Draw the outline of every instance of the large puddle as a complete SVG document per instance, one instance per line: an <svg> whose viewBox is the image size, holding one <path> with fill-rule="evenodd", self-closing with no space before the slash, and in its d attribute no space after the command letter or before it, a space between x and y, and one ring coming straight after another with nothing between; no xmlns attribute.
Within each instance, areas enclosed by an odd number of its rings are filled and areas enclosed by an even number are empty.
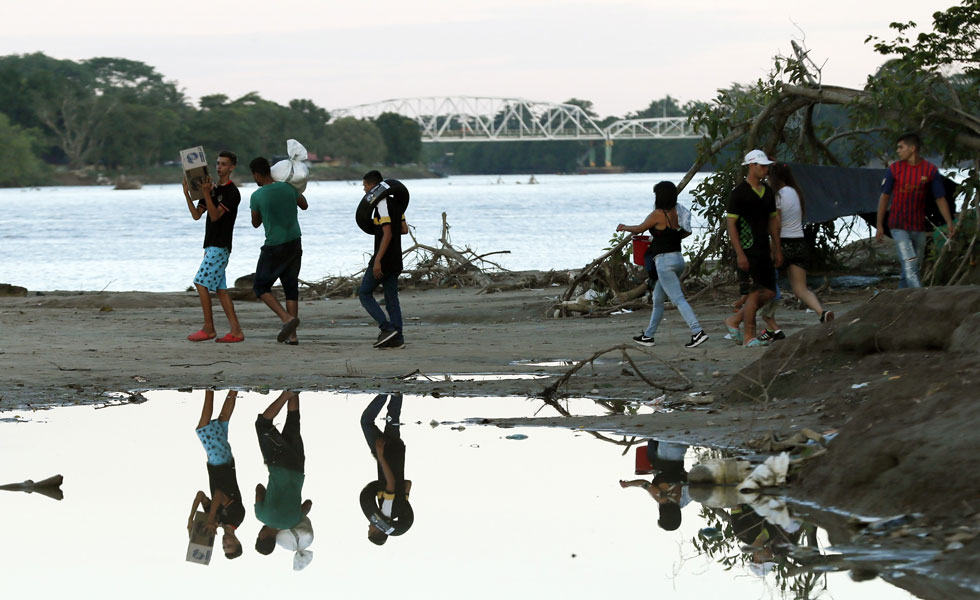
<svg viewBox="0 0 980 600"><path fill-rule="evenodd" d="M664 447L679 458L659 474L636 474L638 440L540 428L501 429L475 425L472 418L558 415L555 407L519 398L438 398L407 396L401 402L399 427L385 426L390 397L303 392L299 397L300 432L305 450L305 478L300 499L312 501L308 516L315 538L301 556L281 546L264 556L254 548L261 526L254 507L257 484L270 485L256 429L256 417L281 395L239 392L228 430L246 516L236 532L244 553L231 561L225 557L219 530L207 567L188 560L188 518L198 490L211 497L205 451L196 433L206 392L145 392L146 402L105 407L69 407L37 412L5 412L0 427L0 484L64 474L61 502L38 493L0 492L5 543L0 546L4 597L253 597L263 592L285 597L366 598L393 595L400 598L594 598L615 595L672 598L911 598L910 594L879 579L857 583L844 572L800 568L793 552L834 556L826 532L802 523L786 528L768 524L746 508L709 508L689 499L688 491L663 473L688 470L706 450ZM379 479L379 467L366 440L384 431L386 449L404 447L404 452L383 452L412 484L407 504L396 494L395 519L380 518L381 528L394 524L395 532L381 547L372 542L359 496L366 485ZM291 433L264 437L263 445L279 465L295 473L295 439ZM362 427L361 416L373 401L379 417ZM579 414L591 411L581 399L563 407ZM226 390L214 393L214 417L221 412ZM281 429L291 403L272 420ZM277 519L294 514L298 507L282 506ZM294 563L310 562L304 570L294 573ZM207 545L197 548L198 560L207 555Z"/></svg>

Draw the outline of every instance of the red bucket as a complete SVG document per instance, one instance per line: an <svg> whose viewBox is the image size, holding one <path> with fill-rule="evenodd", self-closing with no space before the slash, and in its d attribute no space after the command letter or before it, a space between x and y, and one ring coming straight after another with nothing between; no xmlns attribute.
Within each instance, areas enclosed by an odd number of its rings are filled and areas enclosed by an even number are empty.
<svg viewBox="0 0 980 600"><path fill-rule="evenodd" d="M633 261L635 265L645 266L644 256L651 241L651 236L647 235L635 235L632 237L633 253Z"/></svg>

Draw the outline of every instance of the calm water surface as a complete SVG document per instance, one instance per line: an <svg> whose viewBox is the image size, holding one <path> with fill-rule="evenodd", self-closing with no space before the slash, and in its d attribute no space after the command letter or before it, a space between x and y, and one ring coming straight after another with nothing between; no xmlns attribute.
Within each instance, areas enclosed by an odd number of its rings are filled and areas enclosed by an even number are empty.
<svg viewBox="0 0 980 600"><path fill-rule="evenodd" d="M186 521L196 490L208 490L205 454L195 434L205 392L147 392L148 402L96 410L89 406L4 414L0 427L0 484L64 474L63 501L35 494L0 492L5 543L0 548L5 597L102 597L106 598L249 597L269 594L279 597L375 598L393 593L399 598L587 598L631 596L744 599L794 597L781 589L776 573L752 575L734 539L726 554L736 557L730 571L717 554L713 559L699 552L692 542L708 523L696 501L683 507L680 528L669 532L658 527L658 504L641 488L620 488L619 479L634 479L634 451L584 434L561 430L489 428L462 422L468 418L555 413L535 402L511 398L404 398L401 415L406 477L412 481L411 501L416 519L410 530L379 547L367 541L367 523L358 504L358 492L377 475L358 420L373 396L320 393L301 393L302 432L306 449L304 497L312 500L313 561L303 572L292 571L292 553L279 547L267 557L252 548L259 526L252 509L253 489L267 478L253 425L255 418L279 394L241 393L230 423L230 439L247 513L238 533L245 555L229 561L218 550L207 567L186 561ZM821 576L809 597L868 600L911 597L879 580L855 584L843 572ZM695 449L687 450L686 468L695 461ZM216 414L226 392L215 394ZM826 552L827 538L818 532L821 549Z"/></svg>
<svg viewBox="0 0 980 600"><path fill-rule="evenodd" d="M38 290L180 291L190 286L203 254L204 221L192 221L178 185L151 185L139 190L117 191L105 186L0 190L0 281ZM436 246L441 230L441 212L447 212L452 243L485 253L509 249L510 253L488 258L512 270L580 268L602 253L619 222L639 223L653 207L652 185L664 178L679 182L682 173L655 174L536 176L540 185L527 185L528 176L504 176L498 185L496 176L470 176L406 181L412 195L407 217L420 243ZM361 271L372 251L372 239L354 226L354 208L364 193L359 182L312 182L306 192L311 208L300 214L304 251L301 278L308 281ZM242 188L243 203L236 224L234 246L227 273L230 285L236 278L253 272L263 238L262 229L251 228L247 201L255 186ZM690 196L682 193L682 202L690 203Z"/></svg>

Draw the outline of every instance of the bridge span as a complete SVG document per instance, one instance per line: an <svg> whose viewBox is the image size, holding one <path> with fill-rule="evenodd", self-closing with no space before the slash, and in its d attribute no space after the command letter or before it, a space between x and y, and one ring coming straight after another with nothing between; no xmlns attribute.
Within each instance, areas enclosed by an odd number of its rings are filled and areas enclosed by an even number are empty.
<svg viewBox="0 0 980 600"><path fill-rule="evenodd" d="M617 120L602 127L578 105L535 101L519 98L455 96L451 97L425 97L387 100L329 111L334 119L343 117L374 118L386 112L396 113L412 119L420 126L423 142L492 142L515 141L553 141L560 140L604 142L607 166L611 166L611 151L615 140L632 139L696 139L701 137L689 124L686 117L669 117Z"/></svg>

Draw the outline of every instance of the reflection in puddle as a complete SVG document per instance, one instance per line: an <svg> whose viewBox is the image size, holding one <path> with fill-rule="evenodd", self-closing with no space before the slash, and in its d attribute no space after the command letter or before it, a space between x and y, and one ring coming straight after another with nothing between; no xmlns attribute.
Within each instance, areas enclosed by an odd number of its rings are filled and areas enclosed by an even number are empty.
<svg viewBox="0 0 980 600"><path fill-rule="evenodd" d="M439 373L421 374L421 373L408 378L408 380L449 381L495 381L526 380L546 378L546 375L532 374L506 373Z"/></svg>
<svg viewBox="0 0 980 600"><path fill-rule="evenodd" d="M611 585L637 579L673 598L726 598L793 597L776 568L758 576L748 567L794 556L760 544L760 564L737 547L746 543L727 519L692 502L684 480L697 458L711 452L664 443L639 446L636 439L605 436L611 443L597 443L594 436L562 430L428 427L430 422L465 422L470 418L556 413L554 407L516 398L438 398L312 393L214 393L209 410L206 392L144 392L149 401L108 410L73 406L45 411L45 423L0 424L0 481L22 481L32 474L64 473L66 500L58 504L29 494L0 494L6 539L18 542L0 547L0 562L19 577L5 577L4 594L12 599L36 592L36 581L45 581L45 595L170 598L194 594L251 597L273 581L280 596L308 595L310 590L341 598L377 595L364 587L397 584L399 598L595 597L608 595ZM193 497L209 533L230 527L243 552L231 561L219 555L205 568L185 562L189 541L187 504ZM858 585L843 573L818 577L836 598L894 598L908 595L878 580ZM194 432L217 421L209 435L227 440L228 467L223 475L200 463L222 462L220 448L202 452L202 437ZM245 515L237 525L231 469ZM257 547L269 537L275 541L268 556ZM827 544L816 531L817 550L825 555ZM237 548L222 544L215 553L234 553ZM195 491L209 489L198 506ZM810 543L803 526L798 538Z"/></svg>

